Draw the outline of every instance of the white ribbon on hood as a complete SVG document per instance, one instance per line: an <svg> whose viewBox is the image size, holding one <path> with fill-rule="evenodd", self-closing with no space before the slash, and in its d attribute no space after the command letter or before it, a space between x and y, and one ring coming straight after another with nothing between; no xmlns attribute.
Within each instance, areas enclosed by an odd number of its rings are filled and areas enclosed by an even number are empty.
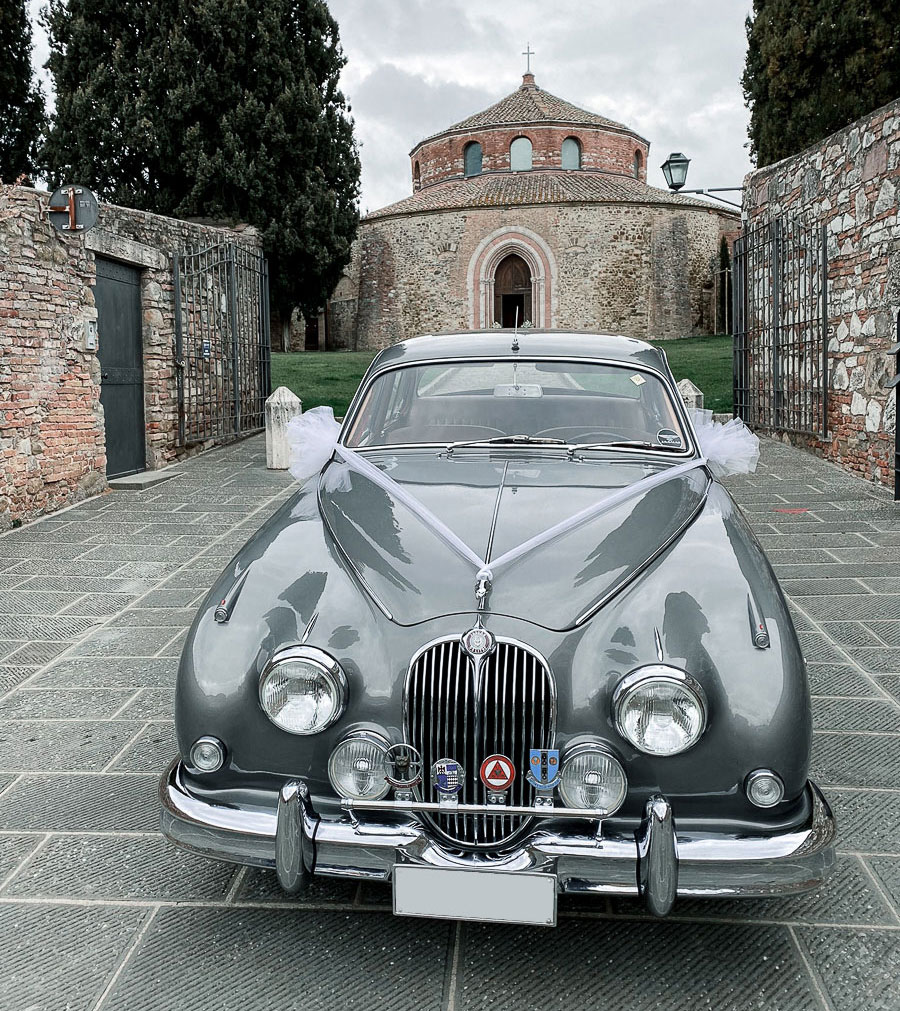
<svg viewBox="0 0 900 1011"><path fill-rule="evenodd" d="M335 456L345 465L337 468L340 473L332 474L333 467L325 472L324 481L326 491L349 490L348 469L355 471L369 480L407 507L430 530L477 570L476 578L492 580L497 570L508 565L546 543L640 495L708 464L706 456L690 460L640 480L620 489L598 502L553 525L488 562L482 558L439 518L404 487L356 451L336 444L340 427L330 407L313 408L289 423L288 432L292 448L290 472L298 481L303 482L320 470Z"/></svg>

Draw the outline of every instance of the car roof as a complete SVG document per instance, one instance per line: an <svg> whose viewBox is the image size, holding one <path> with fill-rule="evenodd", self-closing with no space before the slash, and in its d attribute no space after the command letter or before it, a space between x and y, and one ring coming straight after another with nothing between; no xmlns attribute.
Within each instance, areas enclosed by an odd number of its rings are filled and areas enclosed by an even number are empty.
<svg viewBox="0 0 900 1011"><path fill-rule="evenodd" d="M518 343L520 356L526 358L530 356L599 359L618 361L627 364L643 364L666 374L668 368L664 352L641 340L620 335L529 328L517 332L507 329L474 330L416 337L396 344L382 351L373 362L370 371L403 364L413 364L438 359L469 359L490 356L505 356L511 354L514 337Z"/></svg>

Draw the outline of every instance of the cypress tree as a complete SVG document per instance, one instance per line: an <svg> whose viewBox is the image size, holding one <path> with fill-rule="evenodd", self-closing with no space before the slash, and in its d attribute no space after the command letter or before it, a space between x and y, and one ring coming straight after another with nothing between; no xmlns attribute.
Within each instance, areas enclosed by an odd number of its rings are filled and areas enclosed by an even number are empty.
<svg viewBox="0 0 900 1011"><path fill-rule="evenodd" d="M47 20L51 44L50 68L57 87L57 109L45 154L54 182L66 175L93 187L104 199L174 216L250 222L260 230L270 263L273 303L284 316L296 307L313 316L328 297L347 263L358 220L359 162L347 107L337 84L343 58L336 24L322 0L52 0Z"/></svg>
<svg viewBox="0 0 900 1011"><path fill-rule="evenodd" d="M742 83L751 114L749 131L752 152L759 167L792 155L900 95L900 0L881 0L877 5L868 0L754 0L752 16L747 19L748 49Z"/></svg>
<svg viewBox="0 0 900 1011"><path fill-rule="evenodd" d="M30 175L35 171L38 143L45 123L43 97L39 86L33 79L31 63L31 31L24 0L6 0L0 7L0 180L12 182L22 175Z"/></svg>

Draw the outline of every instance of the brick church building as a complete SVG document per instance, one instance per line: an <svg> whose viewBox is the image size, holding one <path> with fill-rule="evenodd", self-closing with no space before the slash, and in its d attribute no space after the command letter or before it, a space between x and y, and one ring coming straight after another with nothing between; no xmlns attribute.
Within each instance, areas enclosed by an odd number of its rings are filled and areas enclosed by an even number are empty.
<svg viewBox="0 0 900 1011"><path fill-rule="evenodd" d="M421 333L512 325L516 318L534 326L597 330L644 338L671 338L712 332L713 278L718 265L720 237L739 228L738 215L646 184L649 142L626 126L580 108L541 89L527 72L520 87L491 107L417 143L409 154L413 193L404 200L368 214L362 221L351 261L330 302L327 315L328 346L375 349Z"/></svg>

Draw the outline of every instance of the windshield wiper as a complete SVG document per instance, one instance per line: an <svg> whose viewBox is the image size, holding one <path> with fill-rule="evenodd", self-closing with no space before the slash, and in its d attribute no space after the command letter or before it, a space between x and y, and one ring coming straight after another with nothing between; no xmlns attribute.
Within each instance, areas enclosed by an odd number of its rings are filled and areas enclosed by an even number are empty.
<svg viewBox="0 0 900 1011"><path fill-rule="evenodd" d="M647 449L659 452L665 452L680 453L684 451L685 447L666 446L640 440L633 440L629 441L615 441L599 443L578 445L572 446L570 452L574 453L581 450L590 450L614 447L619 448L634 448Z"/></svg>
<svg viewBox="0 0 900 1011"><path fill-rule="evenodd" d="M522 434L500 436L484 439L468 440L449 443L445 448L448 453L452 453L455 448L489 445L559 445L568 446L565 440L556 438L531 436Z"/></svg>

